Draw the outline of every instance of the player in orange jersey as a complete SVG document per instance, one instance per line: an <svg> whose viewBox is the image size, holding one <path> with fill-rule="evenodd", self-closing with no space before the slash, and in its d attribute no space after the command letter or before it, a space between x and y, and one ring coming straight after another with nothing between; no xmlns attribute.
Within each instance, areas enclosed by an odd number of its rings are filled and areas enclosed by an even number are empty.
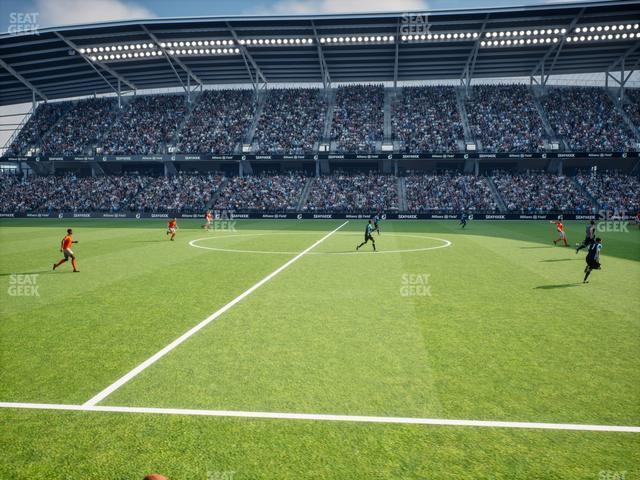
<svg viewBox="0 0 640 480"><path fill-rule="evenodd" d="M67 234L61 241L60 251L64 254L64 258L57 263L53 265L53 271L59 266L64 263L70 258L72 263L73 272L78 272L75 255L71 249L71 245L78 242L73 240L72 235L72 229L68 229Z"/></svg>
<svg viewBox="0 0 640 480"><path fill-rule="evenodd" d="M564 246L569 246L563 224L560 220L556 220L558 221L551 221L551 223L555 224L559 235L559 237L555 240L553 242L555 246L558 242L562 241L564 242Z"/></svg>
<svg viewBox="0 0 640 480"><path fill-rule="evenodd" d="M173 218L168 222L167 227L167 235L170 235L170 240L173 241L176 233L177 228L177 223L176 218Z"/></svg>
<svg viewBox="0 0 640 480"><path fill-rule="evenodd" d="M205 224L201 226L203 227L202 228L208 231L212 230L211 229L211 226L213 222L213 216L212 211L208 210L205 215Z"/></svg>

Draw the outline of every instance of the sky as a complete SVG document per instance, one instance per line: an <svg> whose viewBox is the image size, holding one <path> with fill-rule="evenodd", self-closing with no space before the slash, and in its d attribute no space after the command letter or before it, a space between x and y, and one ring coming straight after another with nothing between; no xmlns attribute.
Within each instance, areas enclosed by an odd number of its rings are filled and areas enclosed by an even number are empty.
<svg viewBox="0 0 640 480"><path fill-rule="evenodd" d="M231 0L46 0L0 0L0 32L6 32L14 29L16 25L31 24L40 28L55 26L142 18L196 16L294 14L317 13L343 13L385 11L420 11L444 9L454 9L569 3L573 0Z"/></svg>

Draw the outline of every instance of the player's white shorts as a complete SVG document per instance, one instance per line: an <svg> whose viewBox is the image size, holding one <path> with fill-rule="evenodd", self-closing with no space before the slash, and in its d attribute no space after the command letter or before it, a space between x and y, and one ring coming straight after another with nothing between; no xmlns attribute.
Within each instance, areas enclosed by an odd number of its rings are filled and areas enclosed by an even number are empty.
<svg viewBox="0 0 640 480"><path fill-rule="evenodd" d="M559 231L559 237L562 238L566 238L566 235L564 231Z"/></svg>
<svg viewBox="0 0 640 480"><path fill-rule="evenodd" d="M172 228L168 228L169 233L175 234L174 233L176 232L176 228L174 227L170 227Z"/></svg>
<svg viewBox="0 0 640 480"><path fill-rule="evenodd" d="M67 259L74 256L74 254L72 250L68 248L63 250L65 260L66 259Z"/></svg>

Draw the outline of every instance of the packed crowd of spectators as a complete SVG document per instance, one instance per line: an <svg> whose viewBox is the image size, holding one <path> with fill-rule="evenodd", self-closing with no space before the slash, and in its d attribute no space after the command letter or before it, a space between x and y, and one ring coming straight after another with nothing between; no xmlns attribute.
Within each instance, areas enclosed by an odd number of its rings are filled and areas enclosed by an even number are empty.
<svg viewBox="0 0 640 480"><path fill-rule="evenodd" d="M640 88L629 88L625 90L625 95L627 98L627 102L623 106L624 110L636 128L636 129L640 129Z"/></svg>
<svg viewBox="0 0 640 480"><path fill-rule="evenodd" d="M472 95L465 103L470 129L475 139L481 142L483 152L544 152L543 138L545 133L543 123L528 87L524 85L479 85L473 87Z"/></svg>
<svg viewBox="0 0 640 480"><path fill-rule="evenodd" d="M55 176L32 176L21 179L12 175L3 175L0 185L0 207L3 212L51 212L55 211L76 212L100 211L105 212L152 212L156 211L189 212L202 212L213 194L219 186L222 180L221 176L181 175L173 177L129 176L77 177L75 175Z"/></svg>
<svg viewBox="0 0 640 480"><path fill-rule="evenodd" d="M635 141L632 134L624 120L617 111L611 99L604 89L588 87L565 87L561 88L549 88L547 95L541 99L553 130L565 140L572 151L582 152L589 151L627 151L633 148Z"/></svg>
<svg viewBox="0 0 640 480"><path fill-rule="evenodd" d="M237 146L243 142L255 112L254 96L252 90L206 90L199 97L186 124L181 130L177 138L177 150L181 153L204 153L225 155L234 153Z"/></svg>
<svg viewBox="0 0 640 480"><path fill-rule="evenodd" d="M296 209L307 181L307 177L298 173L238 177L234 177L228 181L214 204L214 209L225 210L240 210L283 211Z"/></svg>
<svg viewBox="0 0 640 480"><path fill-rule="evenodd" d="M50 155L74 155L93 154L93 146L102 139L113 125L117 114L117 100L113 98L93 98L79 101L73 107L49 132L43 140L42 153Z"/></svg>
<svg viewBox="0 0 640 480"><path fill-rule="evenodd" d="M640 177L618 173L598 173L596 174L577 174L576 179L588 192L596 201L601 209L605 210L611 213L615 212L622 213L623 210L627 215L634 215L640 211Z"/></svg>
<svg viewBox="0 0 640 480"><path fill-rule="evenodd" d="M179 175L171 177L146 177L144 189L135 198L133 205L134 211L147 212L184 212L195 213L204 212L212 196L219 188L224 178L220 175Z"/></svg>
<svg viewBox="0 0 640 480"><path fill-rule="evenodd" d="M397 177L391 175L367 174L358 174L350 175L338 173L328 176L315 177L311 186L306 201L303 207L305 211L320 212L339 211L352 212L397 211L399 206L398 197L398 184Z"/></svg>
<svg viewBox="0 0 640 480"><path fill-rule="evenodd" d="M496 211L497 205L493 196L486 178L479 176L445 173L447 174L412 174L405 177L406 202L408 212L427 213L435 211L450 212L491 212Z"/></svg>
<svg viewBox="0 0 640 480"><path fill-rule="evenodd" d="M506 205L508 211L522 213L536 213L560 211L570 211L582 213L589 213L593 211L592 202L574 182L571 178L564 176L538 172L528 173L516 173L496 172L492 177L494 183Z"/></svg>
<svg viewBox="0 0 640 480"><path fill-rule="evenodd" d="M392 108L392 128L394 139L401 142L401 152L406 153L413 153L430 152L434 153L455 152L460 150L458 142L464 139L463 124L458 109L455 88L445 86L435 86L433 87L406 87L401 89L400 96Z"/></svg>
<svg viewBox="0 0 640 480"><path fill-rule="evenodd" d="M45 103L38 106L34 114L31 115L26 123L22 128L8 148L7 155L26 155L31 148L40 146L43 137L50 128L57 123L60 118L71 108L72 102L58 102L56 103Z"/></svg>
<svg viewBox="0 0 640 480"><path fill-rule="evenodd" d="M341 86L337 90L332 122L331 135L331 140L335 142L335 152L340 153L375 153L378 145L384 138L384 87L380 85L352 85L350 86Z"/></svg>
<svg viewBox="0 0 640 480"><path fill-rule="evenodd" d="M268 91L268 95L254 135L254 142L258 142L258 154L295 154L299 155L313 153L315 144L321 139L326 112L326 102L319 89L276 89Z"/></svg>
<svg viewBox="0 0 640 480"><path fill-rule="evenodd" d="M164 153L165 144L169 141L184 118L187 112L186 99L184 95L156 95L152 96L138 96L134 98L125 106L123 111L105 137L100 140L103 154L127 155L142 154L159 154Z"/></svg>
<svg viewBox="0 0 640 480"><path fill-rule="evenodd" d="M137 177L115 176L107 176L95 178L89 177L77 177L73 175L64 176L31 176L21 180L16 177L9 181L3 177L0 192L0 204L3 211L30 212L68 211L73 212L103 211L116 212L128 210L133 200L144 186L144 179Z"/></svg>

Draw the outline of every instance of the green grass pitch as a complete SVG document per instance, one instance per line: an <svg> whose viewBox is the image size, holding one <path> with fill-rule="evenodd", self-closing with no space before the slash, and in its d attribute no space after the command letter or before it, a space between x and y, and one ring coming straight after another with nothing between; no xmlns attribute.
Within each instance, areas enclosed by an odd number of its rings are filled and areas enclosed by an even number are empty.
<svg viewBox="0 0 640 480"><path fill-rule="evenodd" d="M355 219L105 399L99 405L613 425L640 426L640 230L631 225L628 232L603 232L602 270L593 272L588 285L582 285L585 252L552 245L553 227L547 222L471 222L464 231L453 221L382 221L382 235L374 234L379 252L373 255L370 244L355 252L366 222ZM167 240L164 220L15 220L0 222L0 401L80 405L331 231L344 221L237 221L234 231L204 232L198 220L181 220L175 243ZM498 479L640 479L640 434L629 433L362 423L0 408L0 479L139 479L153 471L172 479ZM58 245L67 227L73 227L80 274L73 274L69 263L52 273L51 265L60 258ZM566 222L571 246L583 238L584 222ZM26 278L35 278L38 296L14 287Z"/></svg>

